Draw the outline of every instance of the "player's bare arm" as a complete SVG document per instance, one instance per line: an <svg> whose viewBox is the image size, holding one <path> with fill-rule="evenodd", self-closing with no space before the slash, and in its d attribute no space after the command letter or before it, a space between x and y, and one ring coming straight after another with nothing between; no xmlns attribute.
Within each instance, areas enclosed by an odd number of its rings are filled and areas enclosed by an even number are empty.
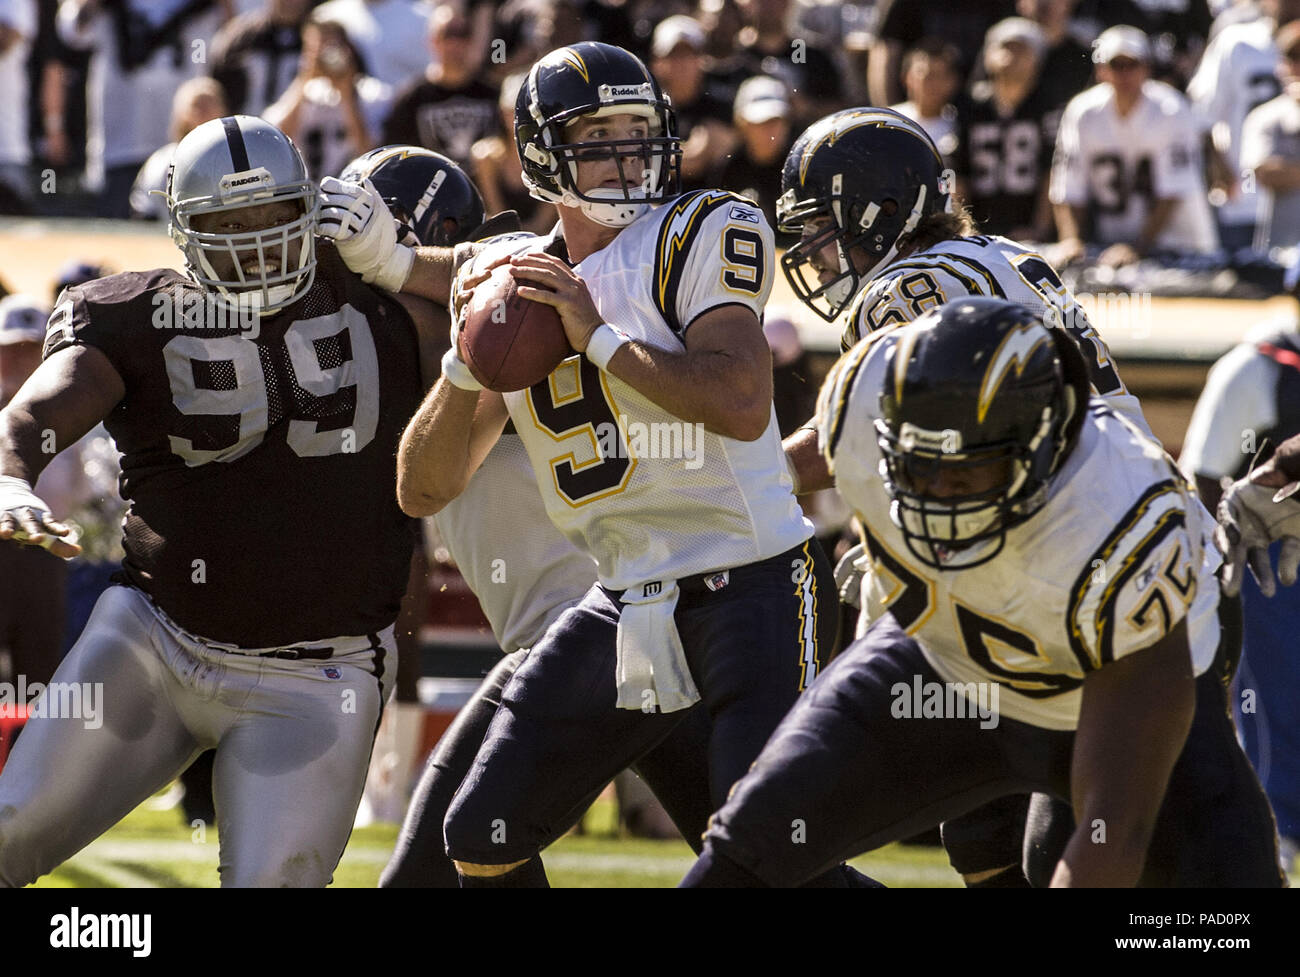
<svg viewBox="0 0 1300 977"><path fill-rule="evenodd" d="M801 427L786 438L783 444L790 470L794 474L796 495L834 487L834 478L819 448L816 427Z"/></svg>
<svg viewBox="0 0 1300 977"><path fill-rule="evenodd" d="M692 324L686 336L686 350L678 354L635 342L623 343L608 362L607 370L674 415L688 422L699 422L715 433L749 442L761 436L769 423L772 386L770 353L756 315L739 305L726 305L706 312ZM585 352L594 332L604 322L580 276L559 259L543 252L514 257L511 268L517 279L535 284L518 289L521 296L553 306L560 313L569 342L577 352Z"/></svg>
<svg viewBox="0 0 1300 977"><path fill-rule="evenodd" d="M1154 645L1092 672L1085 681L1071 768L1073 802L1077 826L1051 882L1054 887L1133 886L1141 876L1149 843L1170 774L1190 728L1195 706L1195 689L1185 619Z"/></svg>
<svg viewBox="0 0 1300 977"><path fill-rule="evenodd" d="M435 514L464 490L469 480L500 436L508 416L502 396L487 390L479 392L459 388L443 377L436 383L406 427L399 446L397 492L399 504L408 515L419 517Z"/></svg>
<svg viewBox="0 0 1300 977"><path fill-rule="evenodd" d="M125 393L123 381L106 356L95 348L82 346L62 350L43 362L0 414L0 476L22 481L29 490L54 454L48 450L51 441L58 450L74 443L109 414ZM50 540L48 536L67 536L69 528L49 518L29 500L0 512L0 539L13 539L18 532L20 542L46 546L54 555L67 558L80 554L80 546L60 539ZM24 502L14 495L15 503Z"/></svg>

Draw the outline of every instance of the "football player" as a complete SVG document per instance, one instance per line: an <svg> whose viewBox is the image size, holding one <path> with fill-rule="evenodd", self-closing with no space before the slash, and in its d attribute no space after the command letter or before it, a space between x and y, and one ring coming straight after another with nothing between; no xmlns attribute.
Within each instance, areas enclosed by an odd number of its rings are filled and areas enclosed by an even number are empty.
<svg viewBox="0 0 1300 977"><path fill-rule="evenodd" d="M450 802L470 768L496 710L503 688L533 646L562 612L577 604L596 580L595 562L556 529L547 516L532 467L515 428L509 423L461 494L434 516L437 527L455 563L479 601L505 657L494 667L439 741L417 785L393 856L380 879L380 887L459 887L457 871L445 851L443 824ZM454 162L427 149L390 145L361 156L344 170L341 179L361 183L369 179L401 227L401 238L409 243L442 247L466 238L483 239L509 227L505 213L483 223L483 206L476 187ZM681 832L698 853L712 805L708 788L707 750L708 720L705 711L696 707L668 738L634 766L659 797ZM508 559L508 569L503 578L497 560ZM436 310L448 328L451 324L444 310Z"/></svg>
<svg viewBox="0 0 1300 977"><path fill-rule="evenodd" d="M610 777L666 737L691 705L702 699L713 725L708 754L712 800L719 804L804 685L812 681L833 638L831 573L792 492L773 412L771 362L758 319L771 287L772 231L753 204L726 191L699 191L673 199L679 151L670 108L640 59L609 44L583 43L553 51L534 65L516 103L516 141L532 194L557 206L561 221L550 236L504 242L476 257L473 273L507 257L523 296L555 306L576 355L531 389L500 395L483 391L453 349L443 361L444 375L408 427L399 461L399 495L408 513L435 513L459 495L510 417L523 441L552 521L596 560L598 584L548 630L507 685L487 739L448 813L445 838L466 886L530 885L539 882L537 853L565 830ZM373 222L374 203L354 184L328 184L341 253L368 278L441 301L448 298L449 255L403 253ZM649 432L675 432L676 446L647 445Z"/></svg>
<svg viewBox="0 0 1300 977"><path fill-rule="evenodd" d="M793 885L850 855L877 847L1010 792L1041 791L1072 802L1078 824L1051 879L1054 885L1280 886L1273 819L1223 707L1223 668L1237 635L1219 626L1217 578L1201 555L1205 516L1187 482L1158 444L1089 391L1089 372L1076 344L1029 309L1000 299L958 298L900 328L870 335L854 346L829 374L818 402L818 438L839 490L860 519L874 571L866 594L874 623L796 704L711 824L703 853L684 885ZM803 844L791 844L790 824L797 817L807 826Z"/></svg>
<svg viewBox="0 0 1300 977"><path fill-rule="evenodd" d="M27 726L0 779L0 884L24 886L74 854L174 777L202 750L216 748L214 780L223 886L322 886L328 883L351 831L378 722L395 667L393 625L407 580L414 526L395 501L392 462L402 429L437 370L437 333L425 302L382 295L346 268L332 244L315 240L319 196L292 141L261 119L236 115L201 125L178 144L167 185L171 235L185 256L186 274L165 269L118 274L64 290L48 325L43 364L0 416L0 537L72 556L78 549L30 486L52 455L102 419L122 453L122 494L128 499L122 572L100 599L83 634L53 679L88 695L102 688L101 725L58 713L57 702Z"/></svg>

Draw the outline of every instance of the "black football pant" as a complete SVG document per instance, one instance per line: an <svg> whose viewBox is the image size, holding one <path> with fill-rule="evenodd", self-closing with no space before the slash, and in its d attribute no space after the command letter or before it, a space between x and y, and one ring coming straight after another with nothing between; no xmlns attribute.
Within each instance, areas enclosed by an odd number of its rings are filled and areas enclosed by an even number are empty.
<svg viewBox="0 0 1300 977"><path fill-rule="evenodd" d="M893 687L914 681L943 683L917 645L887 614L833 663L776 730L754 766L713 820L702 857L683 882L687 885L737 884L738 874L770 886L795 886L845 859L895 841L1005 795L1036 791L1068 799L1074 733L1044 729L1003 717L994 729L981 728L979 718L902 719L892 716ZM1221 670L1213 667L1196 681L1196 717L1172 774L1148 853L1142 885L1211 887L1280 886L1274 821L1265 796L1234 736Z"/></svg>
<svg viewBox="0 0 1300 977"><path fill-rule="evenodd" d="M568 830L609 780L662 743L692 710L663 714L616 708L615 642L620 606L616 596L596 585L576 606L565 612L527 656L503 690L500 705L470 771L451 804L445 825L448 854L457 861L480 864L504 864L529 859ZM811 541L771 559L732 569L724 587L711 574L712 590L702 577L681 579L675 622L710 725L707 753L709 803L717 807L758 754L767 738L799 696L810 662L821 661L834 642L839 607L831 569L819 545ZM810 574L811 586L800 583Z"/></svg>
<svg viewBox="0 0 1300 977"><path fill-rule="evenodd" d="M506 684L528 653L522 649L503 658L488 674L470 702L462 709L431 754L412 799L393 855L380 878L380 888L412 887L458 888L458 873L446 854L443 825L451 801L472 765L498 707ZM709 725L706 711L698 705L690 710L664 741L632 765L635 772L645 780L696 854L701 850L703 833L713 809L710 799L707 762Z"/></svg>

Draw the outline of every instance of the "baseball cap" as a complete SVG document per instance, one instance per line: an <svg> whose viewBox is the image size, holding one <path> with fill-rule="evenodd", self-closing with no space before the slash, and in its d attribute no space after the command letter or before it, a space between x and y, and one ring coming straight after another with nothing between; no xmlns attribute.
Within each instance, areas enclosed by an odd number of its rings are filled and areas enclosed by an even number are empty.
<svg viewBox="0 0 1300 977"><path fill-rule="evenodd" d="M747 79L739 86L734 103L734 115L737 120L753 124L757 124L790 115L790 104L785 85L778 79L761 75Z"/></svg>
<svg viewBox="0 0 1300 977"><path fill-rule="evenodd" d="M1140 62L1149 63L1151 59L1151 51L1147 36L1139 29L1124 24L1106 29L1093 43L1093 63L1105 64L1119 57L1127 57Z"/></svg>
<svg viewBox="0 0 1300 977"><path fill-rule="evenodd" d="M985 50L991 49L996 46L1017 41L1027 45L1040 59L1046 50L1047 45L1045 33L1039 25L1033 21L1022 17L1009 17L993 25L987 32L985 38Z"/></svg>
<svg viewBox="0 0 1300 977"><path fill-rule="evenodd" d="M34 296L25 294L12 294L0 300L0 346L28 342L43 343L51 309Z"/></svg>
<svg viewBox="0 0 1300 977"><path fill-rule="evenodd" d="M697 51L703 51L706 45L706 37L703 28L691 17L679 14L668 17L655 28L652 38L651 52L654 57L659 58L667 56L680 44L684 42L689 44Z"/></svg>

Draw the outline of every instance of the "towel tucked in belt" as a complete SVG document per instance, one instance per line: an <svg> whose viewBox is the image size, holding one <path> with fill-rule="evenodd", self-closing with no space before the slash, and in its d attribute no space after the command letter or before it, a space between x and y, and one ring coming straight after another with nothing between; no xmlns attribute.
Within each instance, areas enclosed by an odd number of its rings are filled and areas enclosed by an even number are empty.
<svg viewBox="0 0 1300 977"><path fill-rule="evenodd" d="M674 614L679 592L676 581L662 581L631 588L621 595L622 607L617 632L616 682L618 708L643 710L658 705L661 711L666 713L688 708L700 700L700 695L692 679L674 619Z"/></svg>

